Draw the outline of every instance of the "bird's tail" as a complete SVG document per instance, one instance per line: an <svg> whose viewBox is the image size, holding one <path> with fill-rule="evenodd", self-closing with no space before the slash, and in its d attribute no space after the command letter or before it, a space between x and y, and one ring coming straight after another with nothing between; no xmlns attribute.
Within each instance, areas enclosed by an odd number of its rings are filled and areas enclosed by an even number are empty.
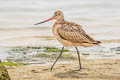
<svg viewBox="0 0 120 80"><path fill-rule="evenodd" d="M102 43L99 41L95 41L97 42L92 43L98 45Z"/></svg>
<svg viewBox="0 0 120 80"><path fill-rule="evenodd" d="M97 44L101 44L101 42L99 41L97 41Z"/></svg>
<svg viewBox="0 0 120 80"><path fill-rule="evenodd" d="M106 48L105 46L101 45L99 45L103 42L97 41L97 45L101 47Z"/></svg>

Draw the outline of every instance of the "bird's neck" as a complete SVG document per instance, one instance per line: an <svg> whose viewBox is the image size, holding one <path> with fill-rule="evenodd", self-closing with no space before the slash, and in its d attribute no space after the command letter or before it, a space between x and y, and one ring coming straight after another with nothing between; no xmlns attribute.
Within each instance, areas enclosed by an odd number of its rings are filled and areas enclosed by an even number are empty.
<svg viewBox="0 0 120 80"><path fill-rule="evenodd" d="M66 21L63 19L65 18L61 18L59 19L55 22L60 23Z"/></svg>

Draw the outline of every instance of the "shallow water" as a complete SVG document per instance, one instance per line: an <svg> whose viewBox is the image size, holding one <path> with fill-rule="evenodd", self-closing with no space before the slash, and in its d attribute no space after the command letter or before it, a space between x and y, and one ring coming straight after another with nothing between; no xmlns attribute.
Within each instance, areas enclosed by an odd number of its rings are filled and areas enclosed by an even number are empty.
<svg viewBox="0 0 120 80"><path fill-rule="evenodd" d="M45 51L45 47L38 47L34 46L36 47L26 46L28 47L6 47L8 48L4 47L5 48L1 47L0 49L1 49L0 59L3 61L9 61L23 63L31 65L44 64L46 64L53 63L55 59L56 59L59 54L59 52L47 52ZM102 59L106 58L104 59L109 58L120 58L120 47L114 47L108 48L100 46L95 46L97 47L93 47L87 48L79 47L80 54L82 58L85 57L88 59ZM77 55L75 49L76 48L71 47L67 47L65 48L71 51L69 52L65 52L62 54L67 56L62 56L64 57L60 59L59 62L62 63L68 63L72 61L73 60L77 59ZM57 47L60 49L61 49L61 47Z"/></svg>
<svg viewBox="0 0 120 80"><path fill-rule="evenodd" d="M50 17L51 17L56 10L61 10L63 11L65 15L65 19L69 21L73 21L77 23L82 25L86 32L92 35L95 39L99 40L103 40L120 39L119 34L120 36L120 31L119 33L120 27L119 28L120 24L119 25L120 18L120 1L118 0L95 0L80 0L76 1L72 0L69 0L69 2L68 4L68 0L59 0L61 1L53 0L49 1L49 0L12 0L13 1L5 0L0 0L0 11L1 9L0 18L0 37L1 35L0 40L4 40L8 39L6 42L6 44L8 40L8 44L9 42L9 38L11 38L13 41L17 36L17 38L25 36L31 36L42 35L53 36L51 32L51 28L52 24L56 21L47 22L49 23L42 24L38 26L34 26L33 24L34 24ZM44 30L37 27L46 27L47 30L44 29ZM17 40L17 42L21 43L25 43L26 46L26 42L21 42L21 40ZM30 43L33 43L34 45L34 41ZM47 27L51 27L49 29ZM33 36L32 40L34 38ZM31 28L32 26L32 30Z"/></svg>
<svg viewBox="0 0 120 80"><path fill-rule="evenodd" d="M59 0L61 1L53 0L4 0L0 0L0 11L1 9L0 16L0 47L1 45L0 52L0 59L5 60L10 56L14 57L14 55L8 53L9 48L11 51L11 47L20 46L54 46L58 47L62 46L59 42L55 40L51 31L52 25L55 21L53 21L43 24L36 26L32 24L34 24L50 17L51 17L56 10L61 10L63 11L65 15L65 19L69 21L73 21L79 24L81 24L87 33L97 40L105 41L106 42L101 45L105 47L103 47L79 48L82 52L93 54L88 58L103 58L103 57L107 58L110 56L106 56L106 53L111 53L107 55L111 55L110 58L119 58L119 54L116 54L116 51L110 51L111 48L116 48L120 46L120 36L119 38L120 32L120 23L119 25L120 17L120 0L76 0L78 1L72 0ZM16 57L21 55L23 58L23 55L19 54ZM102 57L101 55L102 52Z"/></svg>

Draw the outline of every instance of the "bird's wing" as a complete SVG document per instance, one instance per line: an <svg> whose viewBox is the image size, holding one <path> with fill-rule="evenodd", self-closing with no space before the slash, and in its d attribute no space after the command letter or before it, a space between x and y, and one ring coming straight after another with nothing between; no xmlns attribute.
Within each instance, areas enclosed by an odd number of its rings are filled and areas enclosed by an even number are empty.
<svg viewBox="0 0 120 80"><path fill-rule="evenodd" d="M74 24L76 23L72 24L74 23L68 23L70 24L65 24L61 25L61 26L57 31L58 33L62 38L71 42L78 43L95 43L96 41L85 33L85 32L80 25Z"/></svg>

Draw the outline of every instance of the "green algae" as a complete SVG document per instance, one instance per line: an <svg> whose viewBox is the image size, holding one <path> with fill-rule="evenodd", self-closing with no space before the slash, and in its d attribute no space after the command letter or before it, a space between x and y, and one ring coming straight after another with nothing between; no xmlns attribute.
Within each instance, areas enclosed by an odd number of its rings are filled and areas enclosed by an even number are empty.
<svg viewBox="0 0 120 80"><path fill-rule="evenodd" d="M60 52L61 50L61 49L54 47L45 47L45 50L43 51L48 52ZM63 52L70 52L70 50L64 49Z"/></svg>
<svg viewBox="0 0 120 80"><path fill-rule="evenodd" d="M5 67L5 66L0 63L0 80L11 80L7 70Z"/></svg>
<svg viewBox="0 0 120 80"><path fill-rule="evenodd" d="M54 54L42 53L38 53L38 54L33 57L46 58L53 59L58 57L60 55L55 53ZM73 56L74 55L64 53L63 55L62 53L61 59L66 60L64 59L69 59L74 60L77 58Z"/></svg>
<svg viewBox="0 0 120 80"><path fill-rule="evenodd" d="M1 65L8 66L21 66L26 65L28 64L14 62L2 62Z"/></svg>

